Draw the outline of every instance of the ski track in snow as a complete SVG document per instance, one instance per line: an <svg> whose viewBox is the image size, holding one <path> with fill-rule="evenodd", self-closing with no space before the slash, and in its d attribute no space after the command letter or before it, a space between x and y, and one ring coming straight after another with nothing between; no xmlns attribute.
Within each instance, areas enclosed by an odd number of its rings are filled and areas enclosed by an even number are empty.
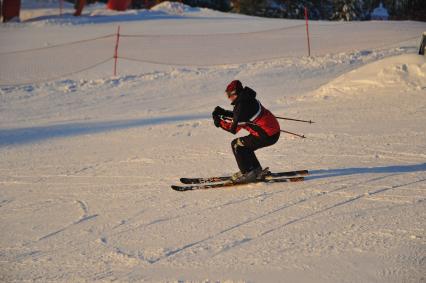
<svg viewBox="0 0 426 283"><path fill-rule="evenodd" d="M202 244L226 233L239 228L244 225L253 223L260 219L271 216L274 216L279 213L288 208L302 204L314 198L325 196L328 194L340 191L353 186L343 186L343 187L326 192L321 192L310 198L306 199L302 199L296 202L289 204L287 204L272 211L267 213L237 224L208 237L195 242L192 242L176 249L168 252L161 257L149 261L149 263L156 263L170 258L171 257L183 252L188 249L190 249L197 245ZM275 232L289 225L311 218L340 206L350 204L355 201L364 197L375 195L389 190L406 186L417 183L424 182L426 179L409 183L408 183L372 191L365 194L354 196L344 196L348 199L335 204L315 212L290 221L261 233L254 238L244 239L239 242L235 243L230 247L228 246L223 250L212 256L216 255L248 243L254 240L257 240L273 232ZM383 179L390 176L386 176L384 177L373 178L365 183L368 183ZM151 225L157 223L155 221L146 225Z"/></svg>
<svg viewBox="0 0 426 283"><path fill-rule="evenodd" d="M0 26L0 33L13 39L0 44L0 57L11 51L52 46L111 33L119 22L124 33L150 35L147 41L128 41L122 50L150 61L164 61L172 65L142 63L120 60L118 77L110 77L111 66L103 64L90 71L55 80L49 77L69 70L56 57L78 65L70 50L80 53L83 61L97 60L108 44L87 49L88 45L73 44L71 49L50 49L29 63L21 58L22 71L0 78L0 248L0 281L102 282L108 281L169 282L280 282L284 278L291 282L423 282L424 261L426 181L425 89L426 65L424 57L414 55L418 50L417 39L406 39L426 27L422 22L312 23L314 57L292 55L299 42L305 47L304 39L296 32L304 27L300 21L267 19L220 13L165 3L155 11L112 13L99 4L87 8L88 15L78 19L67 17L57 19L50 9L40 10L39 4L26 0L25 5L37 5L22 14L34 20ZM223 175L237 170L229 143L235 138L211 125L211 110L217 105L230 109L223 93L226 84L235 77L256 90L262 103L276 115L314 120L312 125L281 120L282 129L304 134L309 138L302 140L284 134L276 145L258 151L259 160L273 171L309 169L310 175L301 183L254 185L180 193L169 188L182 177ZM281 52L273 46L279 36L286 40ZM200 57L207 42L215 55ZM336 37L349 40L340 46L334 44ZM150 44L150 52L139 52L143 44ZM18 82L32 79L36 80L24 86ZM183 48L185 37L193 43ZM42 68L37 66L39 60L47 63ZM172 66L185 61L189 66ZM18 85L4 85L12 80Z"/></svg>
<svg viewBox="0 0 426 283"><path fill-rule="evenodd" d="M83 215L78 219L72 223L60 229L50 233L38 239L38 241L46 240L47 239L65 231L71 227L75 225L77 225L97 217L99 215L95 214L93 215L88 215L88 207L86 203L82 201L78 200L74 202L77 203L83 212Z"/></svg>

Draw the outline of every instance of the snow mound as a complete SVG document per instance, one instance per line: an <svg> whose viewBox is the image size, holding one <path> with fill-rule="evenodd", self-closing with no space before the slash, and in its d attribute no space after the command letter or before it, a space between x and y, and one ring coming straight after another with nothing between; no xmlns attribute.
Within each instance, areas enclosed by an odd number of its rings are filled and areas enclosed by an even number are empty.
<svg viewBox="0 0 426 283"><path fill-rule="evenodd" d="M166 1L154 6L149 10L162 12L173 15L182 15L183 13L194 12L198 12L201 10L198 8L193 8L189 6L182 3L176 2L170 2Z"/></svg>
<svg viewBox="0 0 426 283"><path fill-rule="evenodd" d="M329 96L358 94L375 91L379 89L398 88L402 92L407 91L426 90L426 57L414 54L407 54L388 58L369 64L345 74L339 77L326 85L321 87L315 96L322 97Z"/></svg>
<svg viewBox="0 0 426 283"><path fill-rule="evenodd" d="M55 0L42 0L38 1L24 0L21 11L20 18L23 22L35 27L42 27L55 25L64 26L111 23L116 22L132 22L150 19L179 18L183 18L189 13L191 17L195 16L199 17L215 15L213 10L198 8L193 8L184 4L175 2L163 2L153 7L149 10L143 9L138 10L130 9L123 11L117 11L108 9L105 3L96 3L85 6L81 17L73 17L74 7L71 3L65 2L63 6L63 15L59 17L59 3Z"/></svg>

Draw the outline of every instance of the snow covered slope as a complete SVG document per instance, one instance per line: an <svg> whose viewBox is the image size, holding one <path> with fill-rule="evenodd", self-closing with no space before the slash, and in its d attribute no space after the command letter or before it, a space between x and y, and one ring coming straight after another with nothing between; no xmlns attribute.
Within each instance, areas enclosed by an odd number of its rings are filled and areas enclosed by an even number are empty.
<svg viewBox="0 0 426 283"><path fill-rule="evenodd" d="M399 92L404 93L417 90L422 91L426 90L426 66L424 57L420 56L406 55L402 55L393 58L376 62L354 70L347 74L346 73L320 89L319 93L323 95L349 95L353 93L358 94L363 93L374 94L376 91L380 93L385 89L393 89L397 88Z"/></svg>
<svg viewBox="0 0 426 283"><path fill-rule="evenodd" d="M416 22L314 23L312 32L318 53L310 58L302 56L306 51L302 34L289 35L279 48L273 47L282 28L303 25L298 21L265 19L226 14L183 7L183 15L178 15L165 4L166 10L112 13L100 5L87 9L83 19L55 18L52 10L33 9L41 18L0 26L0 38L9 38L0 45L0 281L81 282L370 282L420 282L424 281L426 173L426 83L426 58L416 55L418 39L406 40L426 28L426 24ZM311 174L304 183L249 185L243 187L180 193L169 189L183 176L191 177L228 174L237 170L230 146L233 136L214 127L209 115L216 105L231 109L223 94L227 83L236 78L256 90L262 103L277 115L316 121L313 125L281 121L282 129L305 134L309 138L303 140L284 134L276 145L259 151L258 156L263 166L269 166L273 171L309 169ZM6 53L88 39L111 33L119 24L126 33L153 36L139 44L123 37L123 51L145 60L161 60L162 64L120 60L118 77L111 76L111 63L68 76L61 76L112 51L109 45L74 45L65 49L50 48L39 52L36 57ZM139 54L140 44L151 44L151 53ZM206 56L201 49L214 43L211 54ZM66 50L85 52L80 57ZM334 28L332 33L320 29L327 26ZM182 44L173 51L169 45ZM16 57L22 63L14 65Z"/></svg>

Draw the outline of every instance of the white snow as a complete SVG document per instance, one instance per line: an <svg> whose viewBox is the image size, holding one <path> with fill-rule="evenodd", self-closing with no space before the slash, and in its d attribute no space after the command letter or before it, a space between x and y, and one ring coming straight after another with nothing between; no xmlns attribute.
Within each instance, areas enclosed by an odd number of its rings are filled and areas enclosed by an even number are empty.
<svg viewBox="0 0 426 283"><path fill-rule="evenodd" d="M79 282L115 281L162 282L421 282L425 280L426 118L426 58L416 54L420 37L426 29L426 24L418 22L363 22L343 23L311 22L312 57L306 57L304 21L250 17L187 7L165 2L151 11L112 12L99 4L86 7L81 18L71 17L72 6L65 7L65 16L58 17L57 2L26 0L21 23L1 24L0 29L0 237L0 281ZM260 162L274 171L309 169L311 174L304 183L258 185L181 193L171 190L170 185L179 183L179 177L224 175L238 170L229 145L234 136L214 127L209 115L216 105L231 109L223 93L227 83L236 78L256 90L262 103L277 115L316 121L312 125L281 120L282 129L305 134L306 140L283 134L277 145L258 151ZM115 33L119 24L123 35L141 35L145 37L120 37L119 55L133 60L119 60L117 77L112 76L112 60L82 72L75 72L112 57L115 37L84 41Z"/></svg>

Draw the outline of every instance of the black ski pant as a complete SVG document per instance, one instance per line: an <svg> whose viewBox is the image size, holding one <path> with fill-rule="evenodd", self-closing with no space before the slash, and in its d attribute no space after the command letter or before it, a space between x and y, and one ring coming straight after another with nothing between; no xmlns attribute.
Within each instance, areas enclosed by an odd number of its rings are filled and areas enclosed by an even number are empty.
<svg viewBox="0 0 426 283"><path fill-rule="evenodd" d="M276 143L280 136L280 131L278 133L272 136L267 136L263 138L252 135L237 138L233 140L231 144L233 152L237 162L240 172L244 174L256 168L261 166L254 152L258 149L265 147L270 146Z"/></svg>

